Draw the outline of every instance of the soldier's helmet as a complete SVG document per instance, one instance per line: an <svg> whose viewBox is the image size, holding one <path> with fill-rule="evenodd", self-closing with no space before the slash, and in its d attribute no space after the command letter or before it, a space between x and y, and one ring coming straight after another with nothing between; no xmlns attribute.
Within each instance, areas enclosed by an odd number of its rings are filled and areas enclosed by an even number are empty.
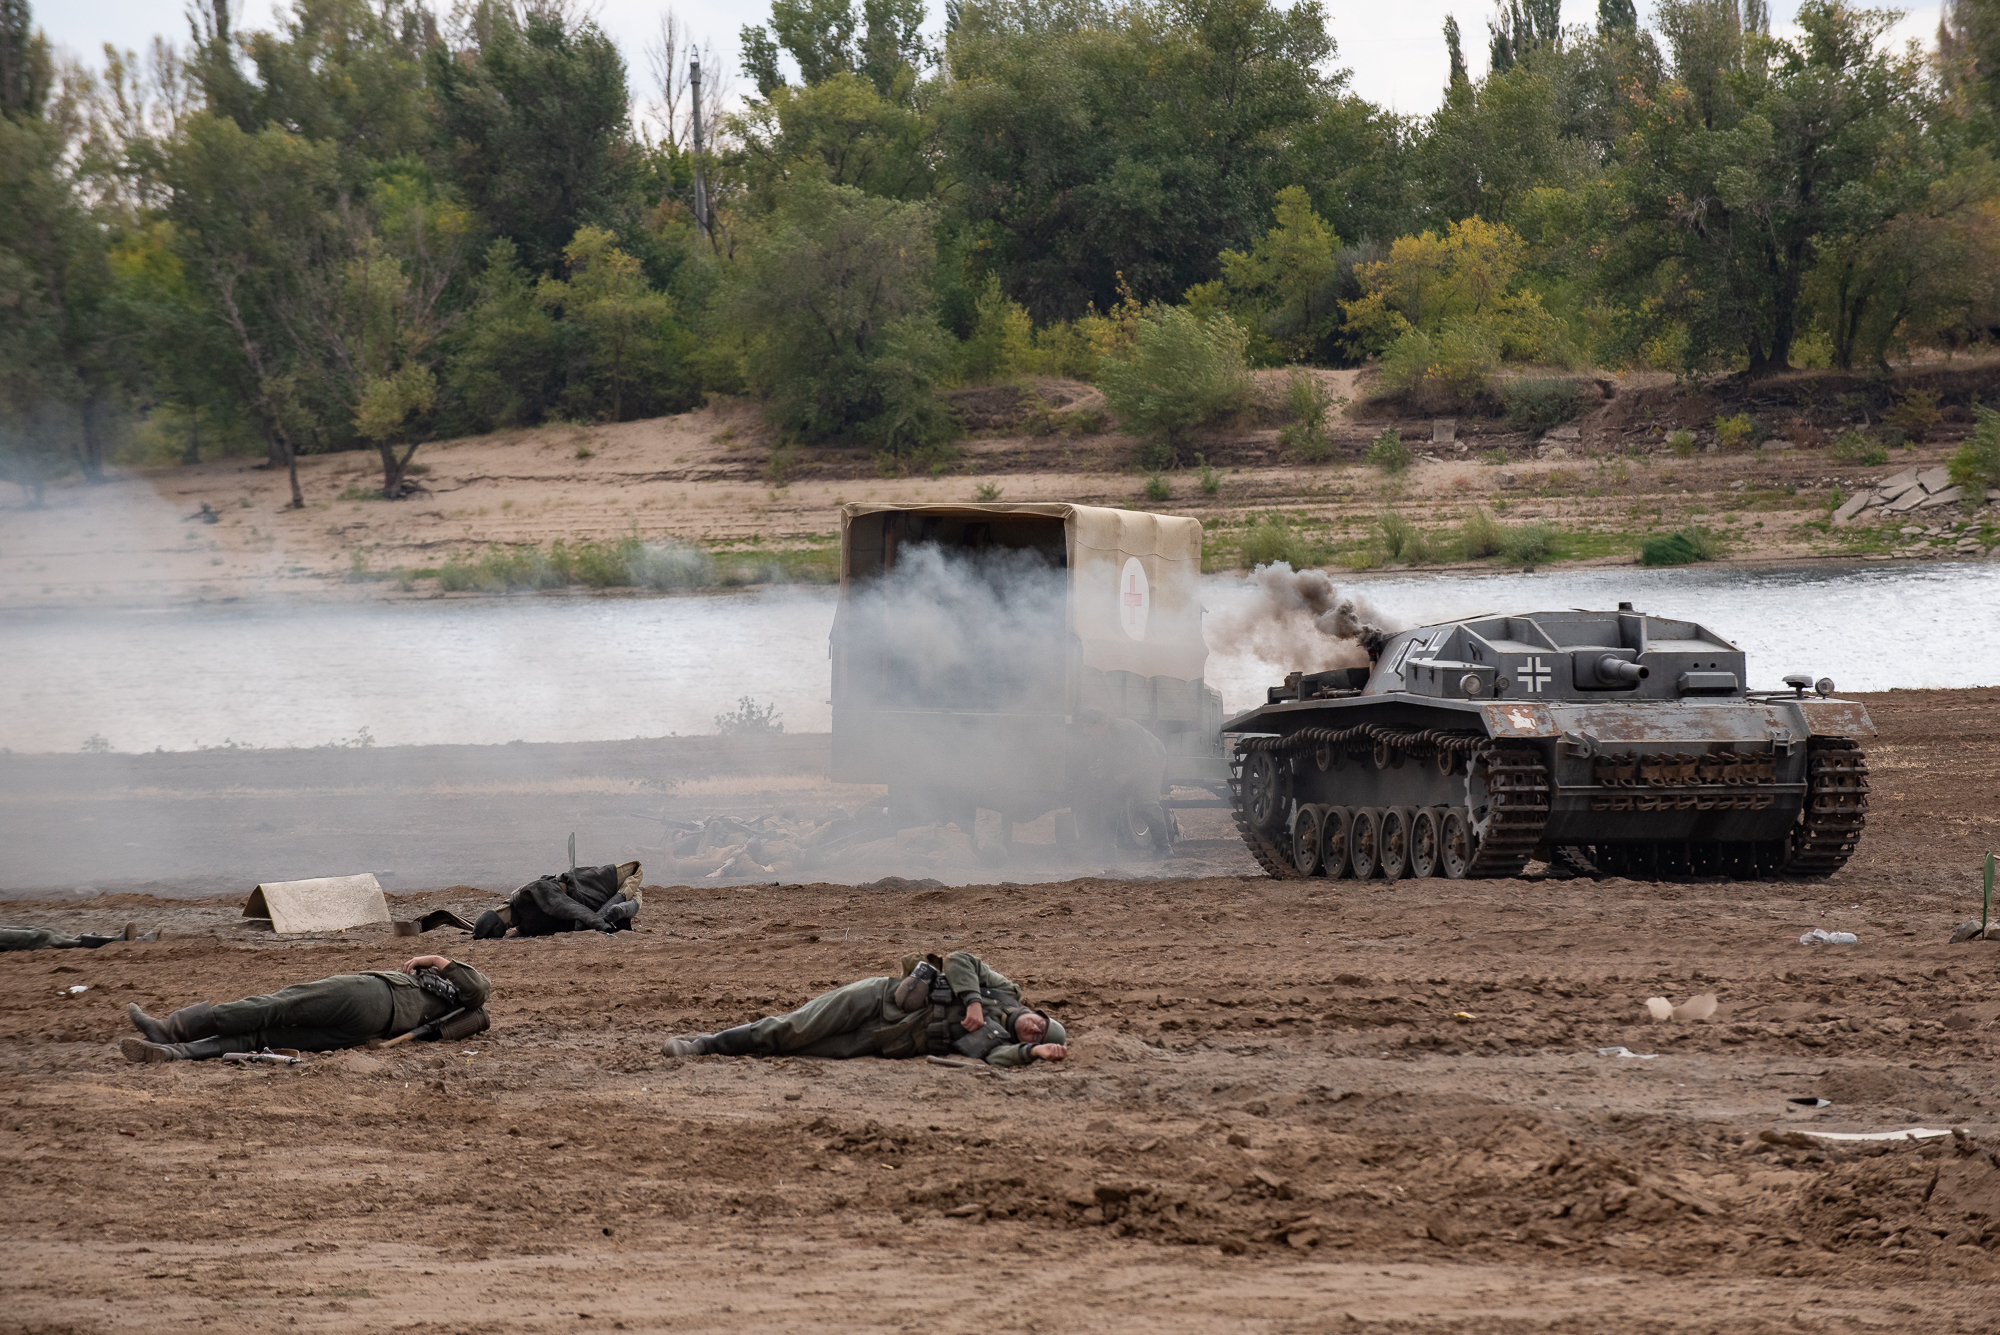
<svg viewBox="0 0 2000 1335"><path fill-rule="evenodd" d="M1066 1030L1062 1023L1044 1013L1044 1017L1047 1023L1047 1033L1042 1041L1046 1043L1066 1045L1067 1041Z"/></svg>

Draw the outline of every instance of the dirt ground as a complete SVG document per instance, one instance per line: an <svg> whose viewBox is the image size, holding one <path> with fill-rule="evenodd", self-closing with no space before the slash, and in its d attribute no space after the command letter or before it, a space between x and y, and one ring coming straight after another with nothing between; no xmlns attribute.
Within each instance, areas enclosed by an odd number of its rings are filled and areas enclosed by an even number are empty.
<svg viewBox="0 0 2000 1335"><path fill-rule="evenodd" d="M2000 689L1874 695L1873 813L1856 861L1829 882L1670 885L1578 880L1281 883L1233 875L941 888L715 884L649 887L637 933L471 944L444 930L413 942L381 933L286 941L238 925L236 901L166 901L136 895L7 904L9 920L61 926L169 921L178 939L0 958L0 1111L12 1223L0 1234L2 1331L836 1331L1952 1332L2000 1331L2000 943L1946 945L1950 927L1977 908L1976 859L2000 837ZM926 948L977 949L1070 1024L1073 1060L1004 1074L909 1062L662 1058L663 1037L752 1018ZM493 1030L464 1045L321 1056L294 1070L127 1066L114 1049L128 1001L157 1010L401 960L419 948L470 958L497 981ZM1955 1128L1928 1143L1841 1149L1803 1131ZM1645 998L1719 997L1708 1024L1651 1024ZM471 887L415 888L395 910L491 902ZM1854 947L1800 946L1811 926L1856 931Z"/></svg>
<svg viewBox="0 0 2000 1335"><path fill-rule="evenodd" d="M973 429L941 472L885 476L868 450L781 449L753 404L728 399L680 416L608 425L559 425L425 445L416 457L423 491L401 502L379 500L379 464L369 451L305 457L299 464L307 508L291 511L286 476L247 459L116 470L107 485L59 484L39 511L0 497L0 610L309 598L344 601L438 597L438 567L494 549L639 538L695 543L720 551L813 551L830 560L841 502L1065 501L1187 514L1204 520L1210 568L1239 565L1245 526L1276 512L1334 548L1367 539L1389 512L1435 532L1487 507L1508 523L1543 522L1572 534L1584 563L1632 564L1643 535L1692 525L1722 532L1730 561L1763 564L1851 554L1965 559L1952 545L1967 535L1981 538L1980 556L2000 551L2000 522L1991 506L1975 524L1957 511L1835 534L1824 526L1833 503L1906 467L1939 465L1965 434L1970 418L1960 407L1926 439L1877 466L1840 462L1830 444L1843 426L1815 394L1773 381L1755 402L1736 406L1705 395L1679 397L1660 375L1604 379L1614 395L1541 440L1500 420L1395 420L1371 405L1334 418L1328 459L1310 463L1280 440L1278 422L1252 415L1195 447L1216 470L1216 491L1205 494L1193 466L1166 473L1167 498L1151 498L1130 437L1063 429L1028 435L1017 419L972 411L1009 387L963 391ZM1753 408L1792 447L1677 456L1667 434L1734 406ZM1393 424L1418 453L1407 473L1390 476L1362 461L1373 436ZM1044 402L1102 400L1093 387L1046 381ZM1355 371L1316 372L1333 394L1359 400ZM1999 364L1952 372L1968 384L2000 383ZM1272 399L1282 372L1264 372L1261 394Z"/></svg>

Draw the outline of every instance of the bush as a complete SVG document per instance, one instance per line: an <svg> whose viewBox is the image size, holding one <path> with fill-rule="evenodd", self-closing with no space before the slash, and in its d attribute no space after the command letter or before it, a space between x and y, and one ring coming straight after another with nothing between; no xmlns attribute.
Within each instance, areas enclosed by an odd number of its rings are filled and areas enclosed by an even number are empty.
<svg viewBox="0 0 2000 1335"><path fill-rule="evenodd" d="M1505 530L1489 512L1480 508L1466 519L1461 526L1460 539L1467 559L1480 559L1498 554L1502 548Z"/></svg>
<svg viewBox="0 0 2000 1335"><path fill-rule="evenodd" d="M1541 564L1553 555L1557 532L1547 524L1533 523L1504 529L1499 555L1508 563L1529 567Z"/></svg>
<svg viewBox="0 0 2000 1335"><path fill-rule="evenodd" d="M1462 406L1490 392L1491 378L1500 361L1499 334L1475 317L1449 319L1435 336L1413 328L1396 339L1382 354L1381 384L1391 394L1401 394L1420 410L1433 411Z"/></svg>
<svg viewBox="0 0 2000 1335"><path fill-rule="evenodd" d="M718 734L732 736L752 736L782 734L783 726L775 704L760 705L749 695L740 698L736 709L714 717Z"/></svg>
<svg viewBox="0 0 2000 1335"><path fill-rule="evenodd" d="M1737 414L1716 419L1715 424L1719 448L1725 452L1734 452L1747 448L1752 442L1756 434L1756 424L1748 414Z"/></svg>
<svg viewBox="0 0 2000 1335"><path fill-rule="evenodd" d="M1170 491L1165 478L1157 471L1148 476L1144 492L1145 498L1151 502L1164 502L1170 498Z"/></svg>
<svg viewBox="0 0 2000 1335"><path fill-rule="evenodd" d="M1383 545L1389 558L1401 560L1410 565L1426 564L1439 558L1440 554L1430 535L1400 514L1388 513L1377 518L1383 533Z"/></svg>
<svg viewBox="0 0 2000 1335"><path fill-rule="evenodd" d="M1683 529L1667 535L1648 538L1641 546L1641 564L1647 566L1678 566L1713 560L1720 554L1718 545L1712 535L1705 529Z"/></svg>
<svg viewBox="0 0 2000 1335"><path fill-rule="evenodd" d="M1200 488L1204 495L1215 496L1219 490L1220 475L1205 459L1198 455L1197 460L1199 467Z"/></svg>
<svg viewBox="0 0 2000 1335"><path fill-rule="evenodd" d="M1502 392L1509 425L1518 430L1527 430L1538 436L1550 429L1574 419L1580 408L1578 385L1572 380L1559 378L1516 379L1503 386Z"/></svg>
<svg viewBox="0 0 2000 1335"><path fill-rule="evenodd" d="M1150 444L1164 449L1169 462L1178 462L1179 452L1195 432L1242 408L1248 397L1245 333L1225 314L1205 322L1183 307L1152 307L1141 316L1132 347L1124 357L1108 359L1099 367L1099 381L1110 407L1133 433L1147 437Z"/></svg>
<svg viewBox="0 0 2000 1335"><path fill-rule="evenodd" d="M1983 488L2000 487L2000 413L1975 405L1976 424L1973 432L1947 461L1951 483L1967 488L1966 504L1973 508L1983 503Z"/></svg>
<svg viewBox="0 0 2000 1335"><path fill-rule="evenodd" d="M1392 512L1379 516L1377 522L1383 533L1384 544L1390 558L1399 558L1406 547L1418 534L1416 526L1403 516Z"/></svg>
<svg viewBox="0 0 2000 1335"><path fill-rule="evenodd" d="M1305 370L1296 368L1288 374L1284 396L1285 413L1293 420L1280 431L1280 443L1288 448L1295 448L1309 462L1322 462L1332 448L1325 419L1336 403L1335 398L1318 379Z"/></svg>
<svg viewBox="0 0 2000 1335"><path fill-rule="evenodd" d="M1283 560L1295 570L1310 568L1322 564L1327 556L1323 545L1292 529L1287 521L1280 517L1273 516L1255 525L1247 531L1241 545L1242 558L1250 566L1266 565Z"/></svg>
<svg viewBox="0 0 2000 1335"><path fill-rule="evenodd" d="M801 179L739 270L723 309L749 349L750 380L765 394L773 421L801 438L861 440L899 457L952 438L955 425L932 388L953 361L955 349L932 315L930 281L934 265L935 216L930 206L872 197L850 188Z"/></svg>
<svg viewBox="0 0 2000 1335"><path fill-rule="evenodd" d="M1941 421L1943 415L1938 406L1940 395L1937 390L1911 389L1884 416L1885 422L1903 432L1912 440L1922 441L1928 432Z"/></svg>
<svg viewBox="0 0 2000 1335"><path fill-rule="evenodd" d="M1692 457L1697 451L1697 442L1692 432L1684 428L1675 430L1667 437L1667 444L1671 452L1678 457Z"/></svg>
<svg viewBox="0 0 2000 1335"><path fill-rule="evenodd" d="M1366 452L1366 461L1380 467L1390 474L1399 474L1407 470L1414 460L1414 452L1402 441L1399 431L1393 427L1388 427L1375 438Z"/></svg>
<svg viewBox="0 0 2000 1335"><path fill-rule="evenodd" d="M1836 440L1833 451L1835 458L1844 463L1875 465L1886 463L1889 456L1886 448L1874 441L1863 431L1851 429L1842 433Z"/></svg>

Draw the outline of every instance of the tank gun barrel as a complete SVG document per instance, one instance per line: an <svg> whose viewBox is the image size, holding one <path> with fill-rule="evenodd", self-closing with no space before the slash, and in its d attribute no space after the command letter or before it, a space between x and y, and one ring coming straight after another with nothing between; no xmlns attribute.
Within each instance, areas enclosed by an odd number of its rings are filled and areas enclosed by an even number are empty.
<svg viewBox="0 0 2000 1335"><path fill-rule="evenodd" d="M1637 682L1649 678L1650 672L1648 668L1640 664L1622 659L1615 655L1607 654L1599 658L1595 666L1600 679L1607 681Z"/></svg>

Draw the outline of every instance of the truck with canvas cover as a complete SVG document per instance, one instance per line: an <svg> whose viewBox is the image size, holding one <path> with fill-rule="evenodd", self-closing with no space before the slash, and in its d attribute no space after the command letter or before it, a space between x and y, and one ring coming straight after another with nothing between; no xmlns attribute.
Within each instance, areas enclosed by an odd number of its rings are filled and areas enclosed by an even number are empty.
<svg viewBox="0 0 2000 1335"><path fill-rule="evenodd" d="M1784 691L1746 691L1746 656L1734 645L1697 623L1638 613L1624 602L1616 612L1574 611L1482 616L1361 638L1371 666L1292 674L1257 708L1232 719L1232 797L1239 833L1268 874L1278 877L1513 876L1533 858L1581 872L1655 879L1831 875L1852 855L1866 821L1867 762L1854 738L1874 732L1863 705L1832 698L1833 682L1788 675Z"/></svg>
<svg viewBox="0 0 2000 1335"><path fill-rule="evenodd" d="M1121 843L1164 842L1170 825L1158 801L1175 783L1226 791L1219 692L1207 685L1199 592L1202 528L1194 519L1057 503L942 505L848 504L841 509L841 588L832 637L832 776L836 781L887 785L898 818L970 821L980 807L1021 822L1064 808L1100 813L1093 800L1129 781L1154 790L1105 814Z"/></svg>

